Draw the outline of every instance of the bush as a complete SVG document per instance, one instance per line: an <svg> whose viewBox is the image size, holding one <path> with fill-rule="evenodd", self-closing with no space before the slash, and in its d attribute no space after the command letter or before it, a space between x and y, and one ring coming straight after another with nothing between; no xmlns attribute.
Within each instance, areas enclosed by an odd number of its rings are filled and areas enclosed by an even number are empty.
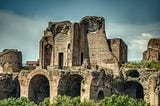
<svg viewBox="0 0 160 106"><path fill-rule="evenodd" d="M71 98L70 96L64 96L58 95L55 100L54 105L55 106L78 106L78 105L80 102L80 97L75 97Z"/></svg>
<svg viewBox="0 0 160 106"><path fill-rule="evenodd" d="M17 98L10 98L4 99L0 101L0 106L36 106L36 104L33 104L35 103L28 100L26 99L28 98L22 97L20 98L15 99Z"/></svg>
<svg viewBox="0 0 160 106"><path fill-rule="evenodd" d="M125 95L118 95L120 96L116 95L112 95L111 97L107 98L104 99L100 101L99 106L150 106L150 105L146 103L142 100L136 100L132 98Z"/></svg>
<svg viewBox="0 0 160 106"><path fill-rule="evenodd" d="M58 95L55 100L54 103L55 104L50 104L50 99L48 98L44 99L44 101L39 104L38 105L33 102L30 101L23 97L19 98L15 99L17 98L10 98L2 100L0 100L0 106L151 106L142 100L136 100L132 98L125 95L113 95L110 97L105 98L101 100L97 103L93 100L85 100L82 102L80 102L80 97L73 97L73 98L69 96L62 96Z"/></svg>
<svg viewBox="0 0 160 106"><path fill-rule="evenodd" d="M94 100L86 100L86 99L82 102L80 102L78 106L95 106L95 104L96 104Z"/></svg>
<svg viewBox="0 0 160 106"><path fill-rule="evenodd" d="M40 102L38 106L51 106L50 103L50 98L48 98L50 97L46 98L41 102Z"/></svg>

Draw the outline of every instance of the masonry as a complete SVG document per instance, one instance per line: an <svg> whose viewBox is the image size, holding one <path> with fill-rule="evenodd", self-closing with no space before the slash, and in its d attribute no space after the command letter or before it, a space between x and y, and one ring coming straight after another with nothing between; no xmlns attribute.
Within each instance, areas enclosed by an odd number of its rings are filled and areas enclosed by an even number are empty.
<svg viewBox="0 0 160 106"><path fill-rule="evenodd" d="M29 70L22 70L16 74L13 70L13 74L18 77L18 83L15 83L21 88L16 90L15 94L17 94L17 96L19 91L21 96L26 97L30 100L34 101L35 103L39 103L44 100L45 97L50 97L51 103L57 95L67 95L73 97L80 96L81 100L88 99L100 100L113 94L125 94L130 96L136 99L143 99L147 102L150 102L152 105L159 106L159 80L160 70L134 68L130 69L120 67L121 64L127 62L127 50L128 48L126 44L123 40L119 38L107 39L105 28L105 21L103 17L91 16L86 16L78 22L73 23L69 21L55 22L49 22L48 26L44 32L44 35L40 41L39 50L39 58L38 62L34 61L30 62L28 60L27 65L30 67ZM13 81L10 82L13 83Z"/></svg>

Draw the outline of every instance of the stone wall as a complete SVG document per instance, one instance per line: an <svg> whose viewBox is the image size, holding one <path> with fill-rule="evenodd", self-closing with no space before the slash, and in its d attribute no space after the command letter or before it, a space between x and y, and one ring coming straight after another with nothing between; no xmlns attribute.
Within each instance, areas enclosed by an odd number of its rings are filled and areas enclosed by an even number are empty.
<svg viewBox="0 0 160 106"><path fill-rule="evenodd" d="M85 40L84 43L84 58L88 60L88 64L92 67L101 66L106 68L111 69L114 71L113 73L118 75L119 73L118 61L114 55L112 53L109 48L109 47L106 36L105 31L105 25L104 18L103 17L89 16L87 17L82 18L81 22L80 22L84 32L83 35Z"/></svg>
<svg viewBox="0 0 160 106"><path fill-rule="evenodd" d="M113 39L110 44L108 43L107 38L105 32L105 24L104 19L103 17L91 16L87 16L83 18L82 18L79 23L71 23L70 21L54 22L49 22L48 26L44 32L44 37L41 39L40 44L40 65L43 68L47 69L48 65L49 67L60 68L76 66L81 66L85 68L91 68L93 69L97 67L97 66L112 69L114 74L117 75L119 74L119 64L127 61L127 45L120 39ZM116 46L113 46L114 41L116 44ZM113 54L112 52L113 49Z"/></svg>
<svg viewBox="0 0 160 106"><path fill-rule="evenodd" d="M114 55L118 60L119 63L121 64L127 62L128 47L127 46L123 40L119 38L115 38L111 39L109 43L110 43L111 50Z"/></svg>
<svg viewBox="0 0 160 106"><path fill-rule="evenodd" d="M17 75L9 74L0 74L0 100L3 99L5 99L11 97L17 97L15 98L20 97L20 89L19 82L17 78Z"/></svg>
<svg viewBox="0 0 160 106"><path fill-rule="evenodd" d="M0 52L0 64L3 69L3 72L19 72L22 68L22 53L19 51L15 49L7 49L3 50L3 52Z"/></svg>
<svg viewBox="0 0 160 106"><path fill-rule="evenodd" d="M147 50L143 52L143 60L160 60L160 39L158 38L153 38L151 39L150 39L148 43Z"/></svg>
<svg viewBox="0 0 160 106"><path fill-rule="evenodd" d="M160 71L159 69L155 70L157 69L150 69L130 68L129 69L125 68L123 69L122 70L122 71L124 78L125 81L130 81L135 82L140 85L143 89L142 88L141 91L143 90L143 92L140 92L142 93L143 93L143 95L144 100L154 106L159 106L159 92L160 94L159 87L159 83L160 85L159 80ZM136 93L132 92L128 92L131 93L128 95L135 95L136 98ZM134 84L135 83L131 84L134 85ZM124 91L122 90L121 90L119 91ZM124 85L126 86L125 83ZM133 90L132 88L131 91ZM140 93L139 91L139 95Z"/></svg>

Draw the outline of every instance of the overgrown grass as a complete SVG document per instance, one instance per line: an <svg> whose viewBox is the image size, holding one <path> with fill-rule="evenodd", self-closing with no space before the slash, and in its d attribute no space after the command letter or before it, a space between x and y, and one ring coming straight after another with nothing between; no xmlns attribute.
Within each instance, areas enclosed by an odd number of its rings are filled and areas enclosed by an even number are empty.
<svg viewBox="0 0 160 106"><path fill-rule="evenodd" d="M121 65L121 67L130 68L143 68L156 69L160 69L160 61L141 61L139 62L129 62Z"/></svg>

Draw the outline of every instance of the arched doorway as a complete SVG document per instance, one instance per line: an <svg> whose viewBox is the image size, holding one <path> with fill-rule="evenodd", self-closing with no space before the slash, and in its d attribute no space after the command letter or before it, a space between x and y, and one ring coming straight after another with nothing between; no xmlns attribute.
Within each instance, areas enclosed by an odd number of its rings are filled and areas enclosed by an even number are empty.
<svg viewBox="0 0 160 106"><path fill-rule="evenodd" d="M98 93L97 100L100 100L104 98L104 92L103 91L99 91Z"/></svg>
<svg viewBox="0 0 160 106"><path fill-rule="evenodd" d="M125 86L124 84L125 88L125 94L127 94L127 95L136 99L144 99L144 94L143 87L139 82L133 81L129 81L125 82Z"/></svg>
<svg viewBox="0 0 160 106"><path fill-rule="evenodd" d="M44 62L45 68L49 65L50 65L52 53L52 45L48 44L47 44L44 49L45 49L44 52Z"/></svg>
<svg viewBox="0 0 160 106"><path fill-rule="evenodd" d="M39 75L35 75L30 81L29 86L28 96L29 100L33 101L38 104L38 103L42 102L45 98L49 97L50 93L49 81L48 80L44 75L38 74Z"/></svg>
<svg viewBox="0 0 160 106"><path fill-rule="evenodd" d="M80 96L81 88L81 82L83 79L83 77L79 75L75 74L73 75L69 75L61 78L60 82L59 80L58 90L58 94L61 95L65 95L73 97Z"/></svg>

